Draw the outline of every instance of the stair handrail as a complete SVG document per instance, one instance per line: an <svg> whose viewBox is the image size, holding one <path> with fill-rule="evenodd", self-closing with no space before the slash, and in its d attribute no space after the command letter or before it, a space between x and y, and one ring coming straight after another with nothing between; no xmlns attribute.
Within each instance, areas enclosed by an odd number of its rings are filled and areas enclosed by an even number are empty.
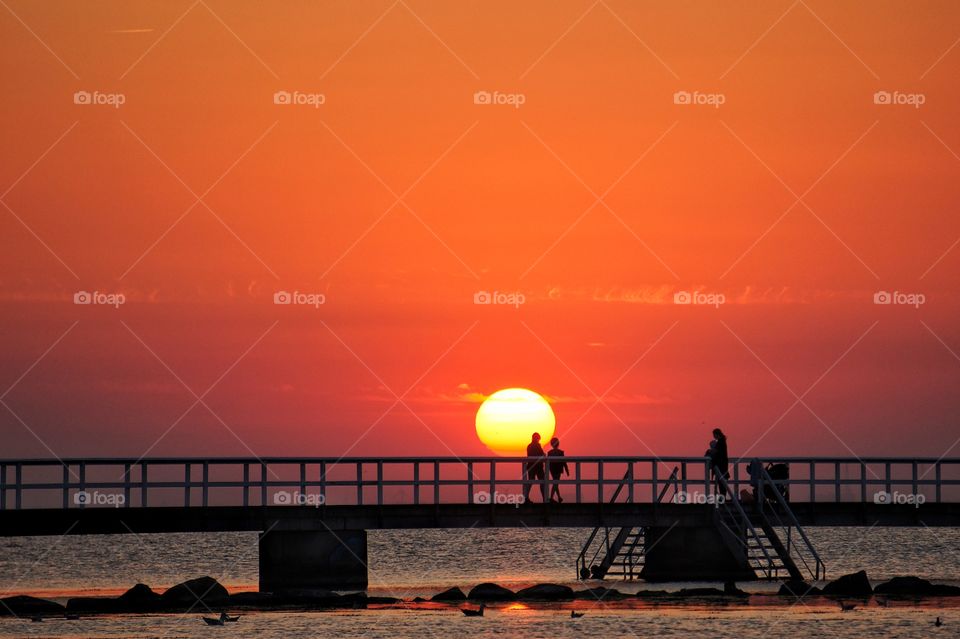
<svg viewBox="0 0 960 639"><path fill-rule="evenodd" d="M715 478L720 485L724 492L724 496L730 495L729 502L735 506L736 512L739 516L741 523L753 538L760 540L760 538L748 515L740 502L738 496L733 493L730 488L726 478L722 475L718 473ZM766 560L766 571L768 574L776 564L768 552L762 541L759 546ZM734 533L725 522L721 521L731 533L735 534L739 543L739 534ZM744 539L743 545L745 550L748 544ZM718 514L721 510L718 506L717 510Z"/></svg>
<svg viewBox="0 0 960 639"><path fill-rule="evenodd" d="M815 569L811 569L803 553L798 552L797 556L803 563L808 573L813 574L815 581L826 577L825 565L806 534L779 488L776 480L773 479L759 459L755 459L751 462L754 466L758 476L758 493L757 498L758 510L762 516L766 517L764 506L766 499L765 483L770 485L777 504L782 507L788 519L788 523L792 525L798 532L806 548L812 556L815 562ZM783 526L779 514L774 510L775 515L780 523L780 527L789 529L789 526ZM790 548L788 540L787 550L789 554Z"/></svg>
<svg viewBox="0 0 960 639"><path fill-rule="evenodd" d="M598 547L589 563L594 564L601 551L605 548L609 551L610 542L609 535L609 527L597 526L592 532L583 546L577 560L577 578L580 579L580 571L587 566L586 555L601 528L604 528L606 537L604 546ZM675 466L665 483L663 488L657 497L656 503L660 503L663 499L670 486L673 485L675 491L678 478L679 470L679 466ZM614 503L625 485L632 476L632 469L628 468L609 501L609 503Z"/></svg>

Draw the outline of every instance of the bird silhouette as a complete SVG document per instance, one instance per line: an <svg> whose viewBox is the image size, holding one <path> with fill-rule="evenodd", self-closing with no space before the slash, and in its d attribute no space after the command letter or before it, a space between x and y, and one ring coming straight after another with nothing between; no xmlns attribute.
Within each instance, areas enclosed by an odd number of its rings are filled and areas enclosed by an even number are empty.
<svg viewBox="0 0 960 639"><path fill-rule="evenodd" d="M584 616L586 614L583 612L577 612L573 610L571 610L571 618L580 618Z"/></svg>
<svg viewBox="0 0 960 639"><path fill-rule="evenodd" d="M936 627L940 627L944 625L940 617L938 616L935 621L934 624Z"/></svg>
<svg viewBox="0 0 960 639"><path fill-rule="evenodd" d="M480 603L479 609L475 610L471 609L461 609L461 611L465 616L472 617L482 617L484 613L485 603Z"/></svg>
<svg viewBox="0 0 960 639"><path fill-rule="evenodd" d="M845 603L841 600L838 602L842 612L852 611L856 608L856 604L849 604Z"/></svg>

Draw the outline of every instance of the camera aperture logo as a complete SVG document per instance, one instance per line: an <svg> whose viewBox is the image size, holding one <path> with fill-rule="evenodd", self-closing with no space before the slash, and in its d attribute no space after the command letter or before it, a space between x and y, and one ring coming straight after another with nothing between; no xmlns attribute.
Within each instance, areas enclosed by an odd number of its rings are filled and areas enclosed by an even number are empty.
<svg viewBox="0 0 960 639"><path fill-rule="evenodd" d="M273 494L273 501L274 505L287 506L302 506L319 507L325 505L326 499L324 494L319 494L303 493L299 491L279 491Z"/></svg>
<svg viewBox="0 0 960 639"><path fill-rule="evenodd" d="M473 101L475 105L490 105L499 106L504 105L519 108L527 101L524 93L505 93L498 91L493 92L481 90L473 93Z"/></svg>
<svg viewBox="0 0 960 639"><path fill-rule="evenodd" d="M76 291L73 296L73 302L77 305L100 305L118 307L126 303L126 298L124 294L120 293L106 293L98 291L89 292L87 291Z"/></svg>
<svg viewBox="0 0 960 639"><path fill-rule="evenodd" d="M310 106L317 109L327 101L324 93L310 93L298 91L292 91L278 90L273 95L273 103L277 105Z"/></svg>
<svg viewBox="0 0 960 639"><path fill-rule="evenodd" d="M524 499L523 495L502 493L498 491L492 493L485 491L476 491L473 496L473 503L483 505L487 504L510 505L517 507L524 503Z"/></svg>
<svg viewBox="0 0 960 639"><path fill-rule="evenodd" d="M677 105L710 106L718 108L726 102L725 94L721 93L705 93L698 91L691 92L682 90L676 91L673 95L673 103Z"/></svg>
<svg viewBox="0 0 960 639"><path fill-rule="evenodd" d="M717 308L725 303L726 299L724 293L707 293L700 291L679 291L674 293L673 300L676 305L705 305Z"/></svg>
<svg viewBox="0 0 960 639"><path fill-rule="evenodd" d="M125 94L121 93L108 93L97 91L92 91L78 90L73 95L73 103L77 105L88 106L88 105L97 106L111 106L115 108L119 108L125 103L126 99Z"/></svg>
<svg viewBox="0 0 960 639"><path fill-rule="evenodd" d="M874 504L883 505L910 505L916 508L925 503L926 499L925 495L918 493L902 493L898 491L889 492L885 491L879 491L873 494L873 500Z"/></svg>
<svg viewBox="0 0 960 639"><path fill-rule="evenodd" d="M689 492L681 490L675 493L671 501L676 504L712 505L718 507L726 502L726 496L722 494L706 494L698 492Z"/></svg>
<svg viewBox="0 0 960 639"><path fill-rule="evenodd" d="M474 293L473 298L474 305L509 305L518 308L526 302L526 298L524 294L518 291L513 292L489 291L482 290Z"/></svg>
<svg viewBox="0 0 960 639"><path fill-rule="evenodd" d="M107 506L117 508L124 506L126 502L125 495L121 493L106 493L98 491L91 491L81 490L73 494L73 503L78 506Z"/></svg>
<svg viewBox="0 0 960 639"><path fill-rule="evenodd" d="M326 303L326 298L324 294L320 293L307 293L296 291L291 292L285 291L278 291L274 293L273 299L274 305L301 305L312 306L316 308Z"/></svg>
<svg viewBox="0 0 960 639"><path fill-rule="evenodd" d="M874 105L912 106L918 110L926 101L926 96L922 93L906 93L898 91L889 91L879 90L874 93L873 98Z"/></svg>
<svg viewBox="0 0 960 639"><path fill-rule="evenodd" d="M872 298L875 305L897 305L912 306L917 309L921 305L925 304L926 298L924 294L920 293L908 293L897 291L890 292L888 291L877 291Z"/></svg>

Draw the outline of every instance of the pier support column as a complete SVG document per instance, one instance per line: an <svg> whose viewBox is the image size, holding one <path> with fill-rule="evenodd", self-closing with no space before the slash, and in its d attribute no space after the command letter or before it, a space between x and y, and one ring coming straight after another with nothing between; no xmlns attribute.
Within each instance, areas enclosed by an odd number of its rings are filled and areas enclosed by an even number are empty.
<svg viewBox="0 0 960 639"><path fill-rule="evenodd" d="M721 531L713 526L689 527L676 526L672 528L648 528L645 535L645 555L641 578L647 581L743 581L756 579L756 575L749 565L744 552L735 553L723 539Z"/></svg>
<svg viewBox="0 0 960 639"><path fill-rule="evenodd" d="M305 591L318 589L335 590L363 590L368 586L367 563L367 534L365 530L357 530L330 532L324 531L278 531L272 530L263 535L259 542L259 591L264 592Z"/></svg>

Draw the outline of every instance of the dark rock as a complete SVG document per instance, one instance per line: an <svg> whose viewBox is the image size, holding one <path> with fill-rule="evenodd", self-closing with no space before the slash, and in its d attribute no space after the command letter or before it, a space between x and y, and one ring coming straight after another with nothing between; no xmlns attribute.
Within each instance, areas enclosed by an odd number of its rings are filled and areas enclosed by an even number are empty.
<svg viewBox="0 0 960 639"><path fill-rule="evenodd" d="M66 606L66 610L71 613L99 613L103 614L124 612L128 611L117 598L95 597L77 597L68 599Z"/></svg>
<svg viewBox="0 0 960 639"><path fill-rule="evenodd" d="M204 576L175 585L164 592L159 599L162 606L175 608L184 607L190 608L196 606L206 607L224 604L229 600L229 592L218 581L208 576Z"/></svg>
<svg viewBox="0 0 960 639"><path fill-rule="evenodd" d="M468 594L468 599L478 601L512 601L516 599L516 594L512 591L496 584L492 583L483 583L474 587Z"/></svg>
<svg viewBox="0 0 960 639"><path fill-rule="evenodd" d="M425 603L430 601L420 596L416 596L418 597L414 597L413 602L416 603Z"/></svg>
<svg viewBox="0 0 960 639"><path fill-rule="evenodd" d="M161 595L155 592L148 586L139 582L122 594L118 599L127 604L159 603Z"/></svg>
<svg viewBox="0 0 960 639"><path fill-rule="evenodd" d="M0 616L60 615L65 612L64 606L59 603L30 596L22 595L0 598Z"/></svg>
<svg viewBox="0 0 960 639"><path fill-rule="evenodd" d="M888 581L880 584L874 589L874 593L895 596L955 596L960 595L960 587L941 584L934 584L926 580L913 576L906 576L902 577L895 577Z"/></svg>
<svg viewBox="0 0 960 639"><path fill-rule="evenodd" d="M394 597L384 596L366 596L366 604L396 604L402 602L402 599Z"/></svg>
<svg viewBox="0 0 960 639"><path fill-rule="evenodd" d="M727 581L724 585L723 592L725 596L740 597L749 597L748 593L742 590L737 587L735 581Z"/></svg>
<svg viewBox="0 0 960 639"><path fill-rule="evenodd" d="M452 601L458 602L460 601L464 601L468 598L459 587L454 587L439 593L438 593L430 598L431 601L443 602Z"/></svg>
<svg viewBox="0 0 960 639"><path fill-rule="evenodd" d="M869 582L866 572L862 570L856 573L845 575L835 580L828 583L823 589L823 594L829 596L868 596L872 594L873 590Z"/></svg>
<svg viewBox="0 0 960 639"><path fill-rule="evenodd" d="M807 596L817 596L822 594L822 590L801 580L788 580L781 584L777 594L784 596L806 597Z"/></svg>
<svg viewBox="0 0 960 639"><path fill-rule="evenodd" d="M674 594L679 597L714 597L718 596L721 597L726 596L726 593L722 590L716 588L705 587L701 588L682 589Z"/></svg>
<svg viewBox="0 0 960 639"><path fill-rule="evenodd" d="M574 597L574 593L571 587L555 584L546 583L544 584L539 584L519 590L516 594L518 599L530 601L553 601L572 600Z"/></svg>
<svg viewBox="0 0 960 639"><path fill-rule="evenodd" d="M621 600L630 596L626 595L615 589L609 589L601 586L574 592L574 598L582 600L603 601L608 601Z"/></svg>

